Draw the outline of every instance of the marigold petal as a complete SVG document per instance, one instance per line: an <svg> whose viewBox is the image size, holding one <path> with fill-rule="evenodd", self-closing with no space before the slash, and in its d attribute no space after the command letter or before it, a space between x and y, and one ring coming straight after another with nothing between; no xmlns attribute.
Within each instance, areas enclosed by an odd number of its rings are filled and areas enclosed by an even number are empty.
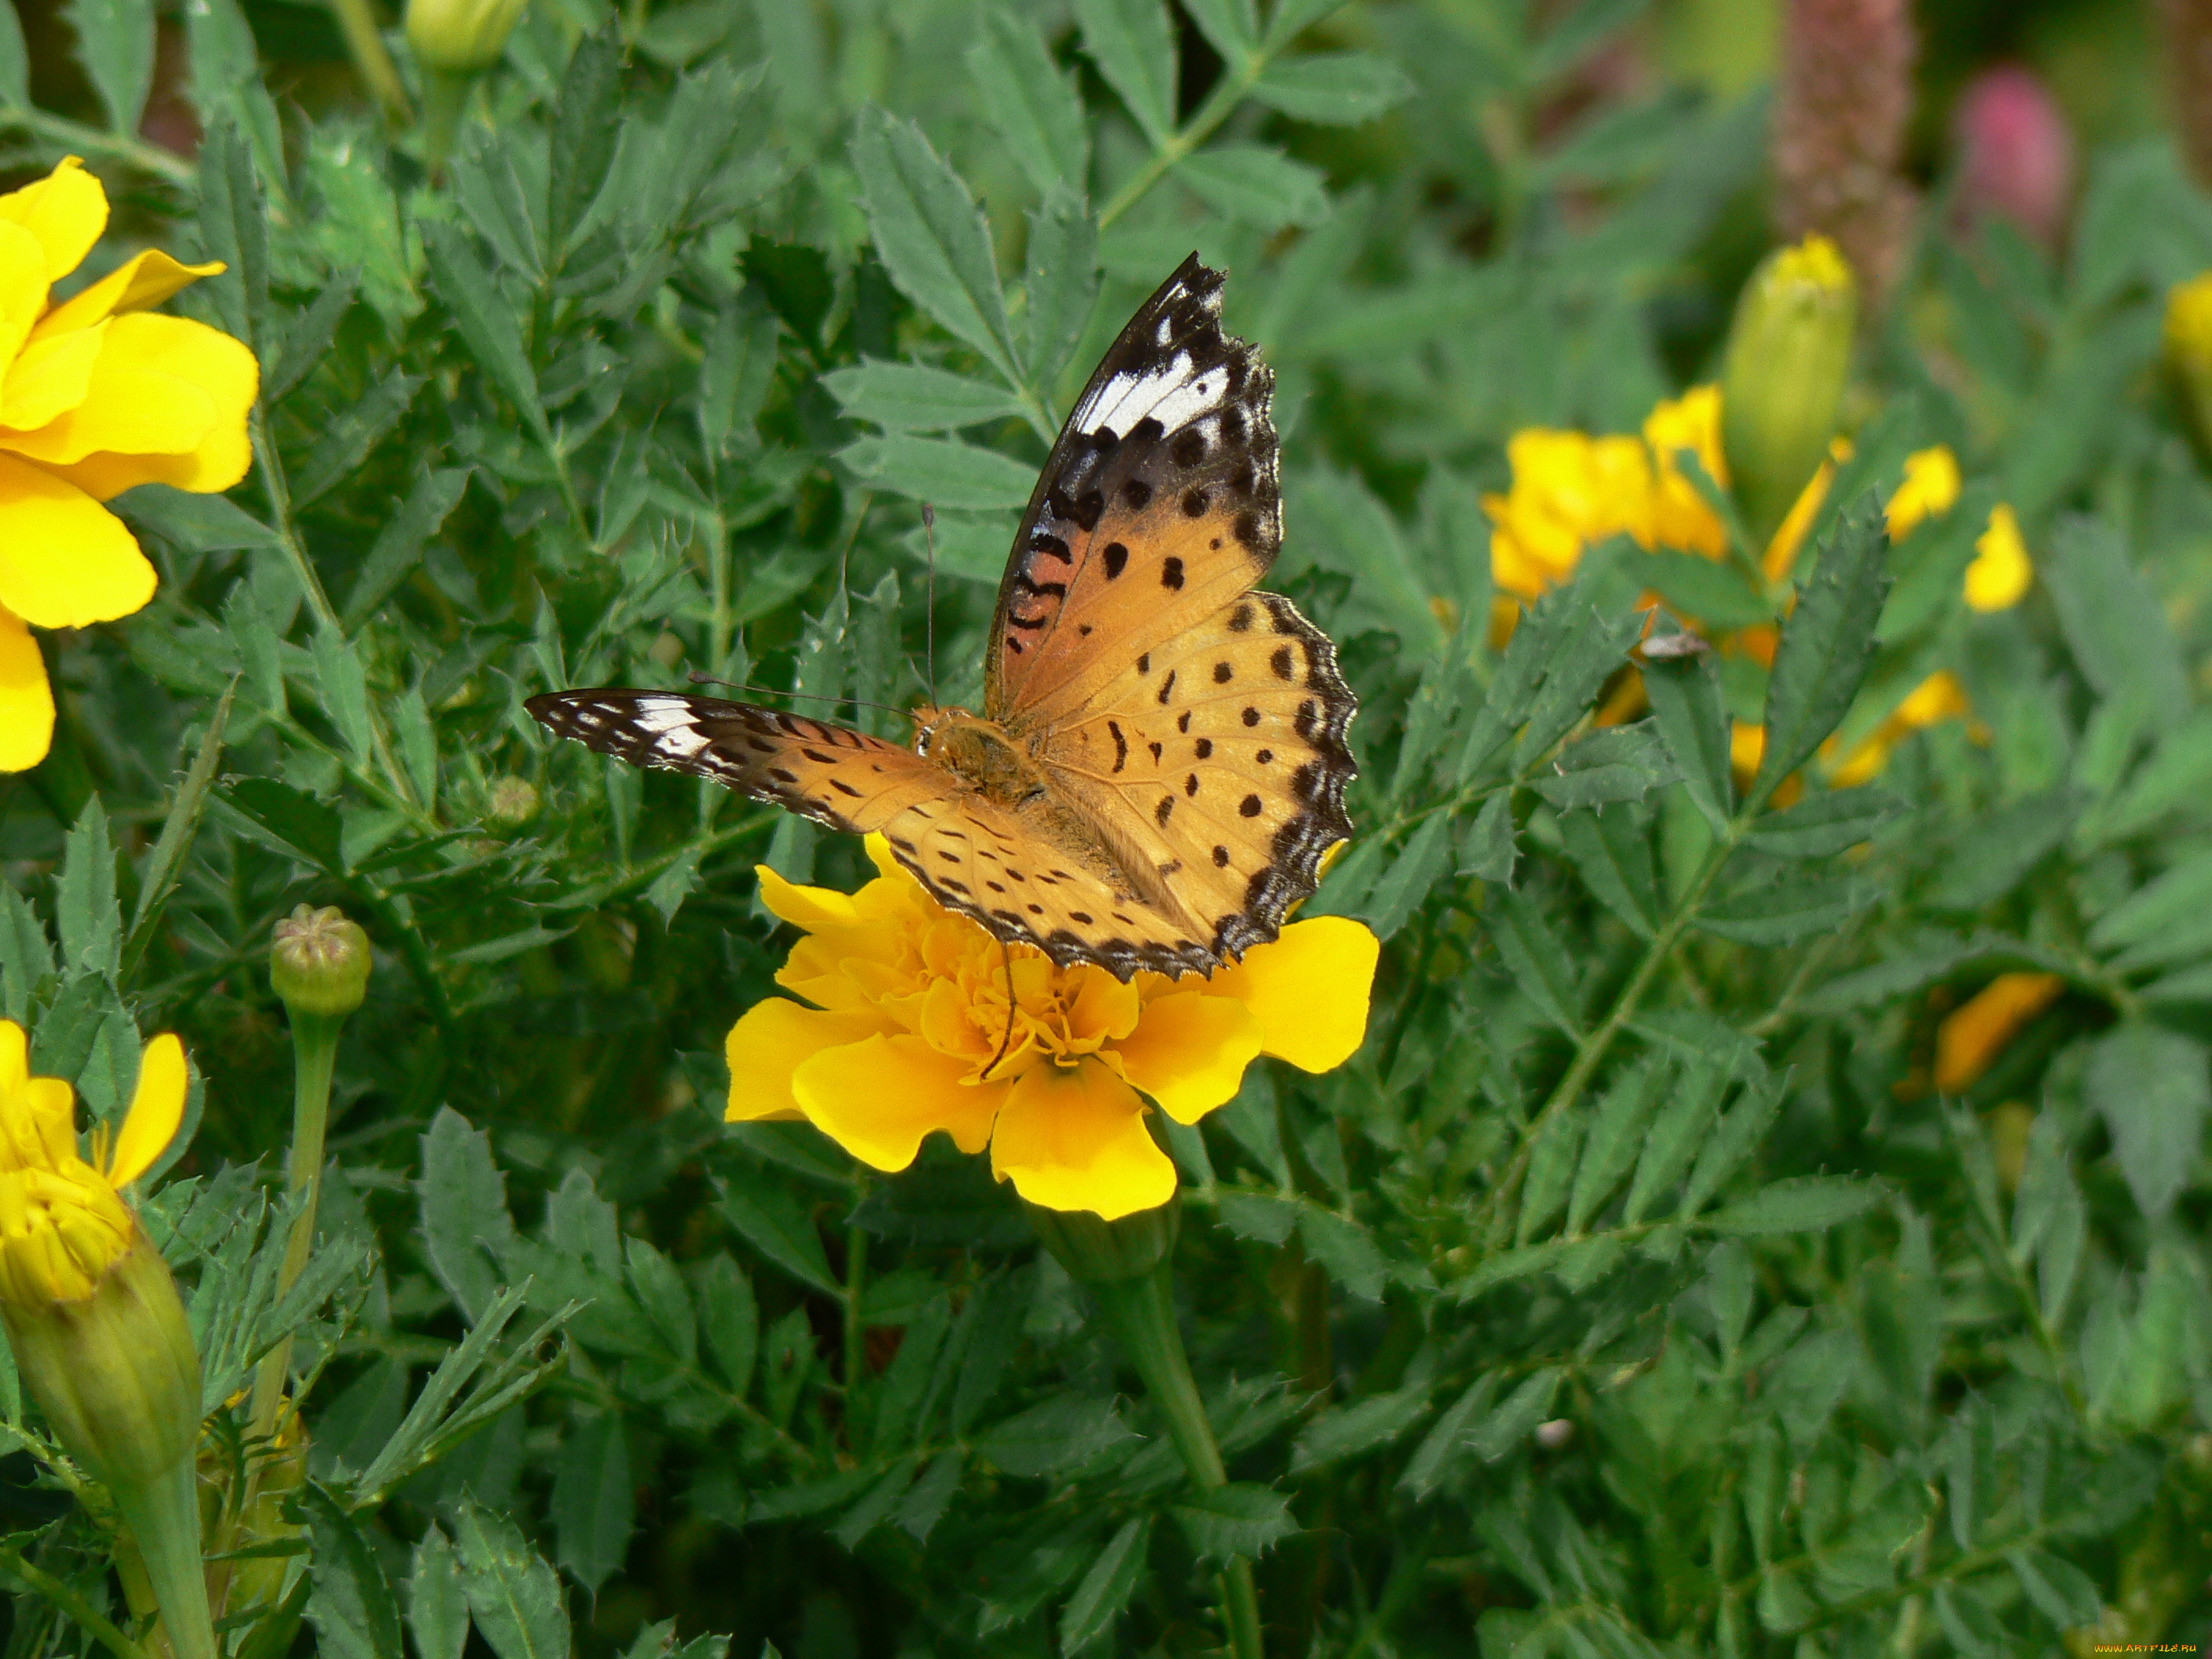
<svg viewBox="0 0 2212 1659"><path fill-rule="evenodd" d="M806 1060L792 1077L792 1091L810 1120L853 1155L878 1170L894 1172L909 1166L929 1133L943 1129L963 1152L980 1152L991 1139L993 1120L1007 1091L1003 1085L966 1085L967 1062L939 1054L920 1037L876 1034L857 1042L821 1051Z"/></svg>
<svg viewBox="0 0 2212 1659"><path fill-rule="evenodd" d="M1145 1106L1130 1085L1104 1064L1086 1060L1070 1068L1037 1064L1017 1079L1008 1091L990 1142L994 1172L1030 1203L1060 1211L1092 1211L1109 1221L1168 1202L1177 1185L1174 1164L1152 1140L1144 1121Z"/></svg>
<svg viewBox="0 0 2212 1659"><path fill-rule="evenodd" d="M13 1020L0 1018L0 1114L8 1110L13 1097L27 1079L27 1034L23 1027Z"/></svg>
<svg viewBox="0 0 2212 1659"><path fill-rule="evenodd" d="M824 1048L850 1043L881 1028L880 1022L860 1015L821 1012L781 998L769 998L751 1007L733 1026L726 1041L726 1056L732 1079L725 1116L727 1122L803 1118L805 1115L792 1091L792 1076L803 1062Z"/></svg>
<svg viewBox="0 0 2212 1659"><path fill-rule="evenodd" d="M105 328L97 326L33 339L5 368L4 380L0 380L0 428L21 434L46 426L83 403L91 392L94 374L103 349Z"/></svg>
<svg viewBox="0 0 2212 1659"><path fill-rule="evenodd" d="M854 927L860 921L853 896L826 888L802 885L787 880L766 864L755 866L761 902L780 920L811 933L825 928Z"/></svg>
<svg viewBox="0 0 2212 1659"><path fill-rule="evenodd" d="M21 617L0 605L0 772L20 772L39 764L49 750L55 718L55 708L41 653ZM5 1090L5 1079L0 1076L0 1090Z"/></svg>
<svg viewBox="0 0 2212 1659"><path fill-rule="evenodd" d="M246 421L258 391L259 368L251 352L234 337L191 319L148 313L111 319L103 331L103 345L84 399L60 420L4 440L6 447L42 462L69 465L93 454L189 456L209 447L226 452L234 446L247 459ZM204 489L227 488L244 474L244 460L225 481L197 486Z"/></svg>
<svg viewBox="0 0 2212 1659"><path fill-rule="evenodd" d="M2001 502L1993 508L1983 534L1976 541L1977 556L1964 574L1963 595L1969 607L1980 613L2009 609L2025 597L2033 580L2033 571L2017 518L2009 506Z"/></svg>
<svg viewBox="0 0 2212 1659"><path fill-rule="evenodd" d="M173 1033L155 1036L144 1047L133 1097L104 1172L112 1187L123 1188L145 1173L167 1148L181 1125L188 1089L188 1073L181 1042Z"/></svg>
<svg viewBox="0 0 2212 1659"><path fill-rule="evenodd" d="M1236 1097L1247 1066L1262 1052L1263 1028L1259 1016L1245 1003L1231 996L1186 990L1147 1001L1135 1032L1121 1039L1111 1051L1127 1081L1147 1095L1176 1121L1189 1124Z"/></svg>
<svg viewBox="0 0 2212 1659"><path fill-rule="evenodd" d="M1946 1018L1938 1028L1934 1079L1937 1090L1946 1093L1960 1093L1975 1083L2026 1025L2063 993L2065 982L2060 976L2045 973L2015 972L1999 975L1973 997Z"/></svg>
<svg viewBox="0 0 2212 1659"><path fill-rule="evenodd" d="M44 253L36 239L22 227L0 218L0 368L11 362L37 324L45 307L48 284L45 275Z"/></svg>
<svg viewBox="0 0 2212 1659"><path fill-rule="evenodd" d="M72 483L0 451L0 604L34 627L79 627L128 615L145 605L155 589L155 572L122 521Z"/></svg>
<svg viewBox="0 0 2212 1659"><path fill-rule="evenodd" d="M19 224L36 239L42 251L46 280L49 285L76 269L104 233L108 217L108 203L100 179L85 170L79 157L65 157L47 177L0 197L0 220Z"/></svg>
<svg viewBox="0 0 2212 1659"><path fill-rule="evenodd" d="M1326 916L1301 921L1285 927L1275 942L1254 947L1236 967L1216 974L1210 983L1212 992L1243 1001L1261 1023L1263 1051L1312 1073L1333 1069L1356 1053L1364 1040L1372 981L1381 944L1366 925L1346 917Z"/></svg>
<svg viewBox="0 0 2212 1659"><path fill-rule="evenodd" d="M1887 531L1893 542L1903 539L1911 530L1928 519L1942 515L1956 502L1962 482L1956 457L1948 446L1938 444L1908 455L1904 465L1904 478L1886 507Z"/></svg>
<svg viewBox="0 0 2212 1659"><path fill-rule="evenodd" d="M222 273L228 267L220 260L191 265L183 264L161 250L147 250L135 256L106 276L53 308L38 323L35 336L43 339L58 332L87 328L111 316L145 309L158 305L199 278Z"/></svg>

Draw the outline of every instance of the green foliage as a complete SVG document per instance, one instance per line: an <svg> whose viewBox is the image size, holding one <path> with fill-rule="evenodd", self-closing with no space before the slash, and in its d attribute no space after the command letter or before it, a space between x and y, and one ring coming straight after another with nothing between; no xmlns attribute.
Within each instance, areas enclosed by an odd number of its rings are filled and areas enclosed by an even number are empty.
<svg viewBox="0 0 2212 1659"><path fill-rule="evenodd" d="M185 1281L224 1454L258 1467L233 1399L284 1335L310 1437L272 1590L228 1627L256 1659L309 1638L346 1656L677 1656L1189 1652L1216 1645L1215 1578L1249 1559L1278 1654L1987 1654L2202 1632L2212 1365L2203 1131L2212 1104L2212 715L2203 705L2212 486L2149 376L2164 288L2212 263L2212 209L2160 148L2098 157L2063 269L2005 230L1930 242L1862 363L1866 418L1790 582L1769 589L1751 562L1601 545L1494 646L1486 493L1523 426L1627 431L1715 346L1757 229L1760 108L1675 90L1584 110L1568 81L1638 9L1082 0L1072 6L539 5L479 89L443 174L355 107L297 103L230 0L187 7L203 146L186 165L133 137L155 66L152 6L72 0L96 122L34 112L13 11L0 6L0 123L27 167L81 151L130 203L95 268L144 237L229 266L176 303L250 343L264 369L254 474L226 498L145 487L115 501L161 571L156 599L125 622L45 641L64 707L52 758L0 787L0 1008L104 1123L128 1106L143 1035L180 1030L201 1077L145 1224ZM1058 418L1129 308L1191 249L1231 270L1228 321L1276 367L1288 507L1279 586L1332 633L1360 698L1353 841L1308 909L1361 917L1387 942L1365 1048L1330 1076L1255 1067L1237 1102L1166 1139L1184 1175L1180 1309L1230 1484L1197 1491L1085 1302L983 1166L934 1145L904 1174L871 1175L805 1125L723 1125L724 1036L782 959L750 866L850 888L868 873L857 848L718 791L549 744L521 702L566 685L684 686L688 672L791 690L890 738L927 690L972 703L1002 560ZM340 904L375 942L377 975L342 1044L317 1250L283 1289L289 1043L264 974L270 925L299 902ZM2057 975L2063 994L1984 1069L1936 1091L1943 1016L2008 972ZM0 1551L118 1620L97 1508L24 1504ZM1968 611L1959 580L1997 500L2026 525L2038 586L2017 610ZM1960 504L1892 546L1879 509L1911 451L1942 441L1966 465ZM0 1376L15 1482L82 1486L18 1397ZM18 1577L15 1650L78 1651L72 1603ZM1668 645L1648 594L1723 632L1773 628L1771 653ZM1974 712L1899 739L1884 724L1939 669ZM1829 787L1835 760L1888 743L1879 784ZM1753 723L1764 758L1740 771L1731 728Z"/></svg>

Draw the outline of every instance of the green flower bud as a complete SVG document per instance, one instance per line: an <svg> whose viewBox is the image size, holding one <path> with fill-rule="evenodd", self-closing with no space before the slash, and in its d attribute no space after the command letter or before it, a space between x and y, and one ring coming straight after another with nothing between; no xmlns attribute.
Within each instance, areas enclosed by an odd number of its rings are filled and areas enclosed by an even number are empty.
<svg viewBox="0 0 2212 1659"><path fill-rule="evenodd" d="M1039 1239L1075 1280L1096 1286L1149 1278L1171 1254L1179 1227L1180 1206L1173 1200L1109 1221L1091 1211L1059 1211L1036 1205L1024 1205Z"/></svg>
<svg viewBox="0 0 2212 1659"><path fill-rule="evenodd" d="M488 823L503 829L516 828L527 823L538 814L541 805L539 792L528 780L511 775L500 777L490 787L485 815Z"/></svg>
<svg viewBox="0 0 2212 1659"><path fill-rule="evenodd" d="M1828 453L1849 370L1857 306L1856 286L1850 268L1827 238L1815 235L1771 254L1755 270L1739 299L1726 348L1723 382L1723 447L1754 546L1764 546Z"/></svg>
<svg viewBox="0 0 2212 1659"><path fill-rule="evenodd" d="M372 966L366 933L334 906L319 909L302 904L276 925L270 969L271 986L294 1015L344 1016L361 1006Z"/></svg>
<svg viewBox="0 0 2212 1659"><path fill-rule="evenodd" d="M416 60L425 70L462 76L479 73L497 63L507 39L523 12L527 0L410 0L405 9L405 32Z"/></svg>

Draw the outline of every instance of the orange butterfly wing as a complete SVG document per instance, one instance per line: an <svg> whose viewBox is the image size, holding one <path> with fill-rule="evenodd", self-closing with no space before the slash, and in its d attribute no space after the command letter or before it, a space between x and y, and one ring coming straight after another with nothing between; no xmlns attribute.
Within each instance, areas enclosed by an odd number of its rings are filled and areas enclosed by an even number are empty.
<svg viewBox="0 0 2212 1659"><path fill-rule="evenodd" d="M1020 736L1082 710L1133 661L1204 622L1254 586L1273 562L1281 542L1278 447L1270 412L1272 375L1249 345L1221 331L1222 278L1192 256L1138 312L1099 364L1053 448L1025 515L1000 592L987 671L984 714Z"/></svg>

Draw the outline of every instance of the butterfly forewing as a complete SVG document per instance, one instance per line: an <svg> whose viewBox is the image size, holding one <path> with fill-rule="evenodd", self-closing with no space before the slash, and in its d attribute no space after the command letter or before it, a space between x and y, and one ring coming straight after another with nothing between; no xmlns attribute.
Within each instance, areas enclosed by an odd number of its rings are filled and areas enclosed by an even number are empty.
<svg viewBox="0 0 2212 1659"><path fill-rule="evenodd" d="M702 776L751 798L786 808L841 833L865 833L884 829L915 807L943 800L957 792L957 781L908 750L845 727L744 703L680 694L608 688L564 691L531 697L525 707L557 736L576 738L593 750L637 765Z"/></svg>
<svg viewBox="0 0 2212 1659"><path fill-rule="evenodd" d="M1133 659L1196 625L1252 587L1272 563L1281 541L1276 439L1270 412L1272 376L1249 345L1222 332L1219 319L1223 279L1192 256L1137 313L1099 365L1054 445L1024 520L1000 594L987 672L985 714L1022 732L1080 711Z"/></svg>
<svg viewBox="0 0 2212 1659"><path fill-rule="evenodd" d="M1087 809L1194 917L1196 935L1222 960L1276 935L1289 906L1315 890L1322 854L1351 832L1341 797L1355 770L1344 736L1356 704L1338 669L1333 645L1285 599L1253 592L1133 663L1100 695L1085 715L1054 730L1042 756L1057 786Z"/></svg>

